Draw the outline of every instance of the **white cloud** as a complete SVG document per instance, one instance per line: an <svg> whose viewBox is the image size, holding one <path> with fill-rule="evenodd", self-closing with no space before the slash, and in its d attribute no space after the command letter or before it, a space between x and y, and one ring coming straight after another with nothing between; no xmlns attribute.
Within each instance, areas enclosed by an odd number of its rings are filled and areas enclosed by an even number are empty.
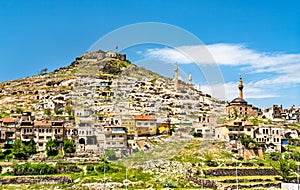
<svg viewBox="0 0 300 190"><path fill-rule="evenodd" d="M259 52L248 48L241 44L230 44L220 43L216 44L191 46L185 46L177 47L173 49L169 48L153 49L146 50L145 56L167 62L171 63L190 64L194 63L201 64L212 64L236 67L250 76L253 74L260 73L265 73L265 78L260 80L256 79L244 84L244 95L245 99L254 99L284 97L284 88L298 87L300 83L300 79L299 75L300 71L300 54L291 54L279 52ZM224 99L224 92L217 91L216 89L224 89L219 87L221 85L225 87L225 99L229 101L239 96L238 95L237 81L233 82L227 82L224 84L215 85L211 86L207 85L202 85L201 90L219 98ZM255 74L252 78L256 78Z"/></svg>
<svg viewBox="0 0 300 190"><path fill-rule="evenodd" d="M173 49L169 48L153 49L146 50L146 56L164 61L173 63L177 62L183 64L188 64L197 62L199 64L213 64L233 66L237 66L242 70L250 74L257 73L273 73L270 77L262 80L249 83L250 86L253 86L253 90L261 87L270 88L282 85L290 86L296 84L300 84L300 77L298 77L300 72L300 54L290 54L279 52L268 53L264 52L259 52L248 48L240 44L232 44L218 43L218 44L186 46L177 47ZM258 94L261 91L255 90Z"/></svg>
<svg viewBox="0 0 300 190"><path fill-rule="evenodd" d="M246 87L246 88L243 93L245 99L252 98L260 98L258 99L265 98L269 98L278 97L278 95L270 92L268 89L261 88L249 83L243 85ZM239 92L237 86L238 84L235 82L227 82L229 83L224 83L225 93L225 99L230 101L239 96ZM211 94L211 89L215 86L203 85L200 90L207 93ZM219 97L217 94L217 98L221 98L222 99L224 97Z"/></svg>

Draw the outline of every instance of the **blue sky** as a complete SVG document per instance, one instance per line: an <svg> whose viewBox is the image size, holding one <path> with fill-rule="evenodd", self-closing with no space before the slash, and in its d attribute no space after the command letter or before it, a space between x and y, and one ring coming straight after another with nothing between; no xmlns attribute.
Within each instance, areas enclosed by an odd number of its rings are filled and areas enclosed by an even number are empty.
<svg viewBox="0 0 300 190"><path fill-rule="evenodd" d="M196 0L180 1L172 0L159 1L155 0L149 1L95 1L54 1L34 1L2 0L0 4L0 81L15 79L33 75L44 68L48 68L50 71L69 64L77 57L87 51L98 39L112 31L127 25L143 22L160 22L174 25L190 32L199 38L208 48L222 72L224 79L227 99L230 100L237 96L237 85L239 74L243 74L245 99L250 103L260 107L269 107L273 104L283 104L285 108L294 104L300 107L300 1L295 0L283 1L254 0L250 1L202 1ZM172 49L156 45L140 45L124 50L129 59L146 67L145 63L138 60L150 59L157 64L173 63L177 61L184 74L182 79L189 74L193 74L193 80L196 84L200 84L202 90L209 90L207 83L201 73L198 72L193 63ZM201 47L188 45L175 48L194 52L201 51ZM166 59L166 55L172 55L173 59ZM169 77L172 73L165 72Z"/></svg>

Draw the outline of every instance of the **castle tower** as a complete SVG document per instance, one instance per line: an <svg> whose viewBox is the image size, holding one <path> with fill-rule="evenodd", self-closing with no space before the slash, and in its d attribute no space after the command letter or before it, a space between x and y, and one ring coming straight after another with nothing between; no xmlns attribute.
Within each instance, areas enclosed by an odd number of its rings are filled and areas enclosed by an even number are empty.
<svg viewBox="0 0 300 190"><path fill-rule="evenodd" d="M242 76L240 76L239 85L238 84L239 91L239 95L242 100L243 98L243 88L244 86L243 85Z"/></svg>
<svg viewBox="0 0 300 190"><path fill-rule="evenodd" d="M189 74L189 85L192 85L192 76L193 75Z"/></svg>
<svg viewBox="0 0 300 190"><path fill-rule="evenodd" d="M175 91L178 91L178 65L176 62L175 70L174 68L175 74L174 83L174 87Z"/></svg>

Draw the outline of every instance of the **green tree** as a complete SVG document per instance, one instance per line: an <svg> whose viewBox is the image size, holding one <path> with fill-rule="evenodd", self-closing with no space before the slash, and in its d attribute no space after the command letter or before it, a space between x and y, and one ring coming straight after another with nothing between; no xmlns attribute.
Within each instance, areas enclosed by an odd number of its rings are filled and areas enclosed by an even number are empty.
<svg viewBox="0 0 300 190"><path fill-rule="evenodd" d="M249 136L245 134L240 134L239 137L239 139L243 145L247 148L251 147L249 146L252 145L256 146L257 144L257 143L254 139Z"/></svg>
<svg viewBox="0 0 300 190"><path fill-rule="evenodd" d="M65 111L70 117L72 115L73 109L72 105L68 105L65 107Z"/></svg>
<svg viewBox="0 0 300 190"><path fill-rule="evenodd" d="M36 144L33 138L31 138L29 143L27 147L26 145L27 150L26 151L31 155L36 153L37 152L36 145Z"/></svg>
<svg viewBox="0 0 300 190"><path fill-rule="evenodd" d="M116 153L114 149L106 149L105 152L105 156L110 160L112 160L116 159Z"/></svg>
<svg viewBox="0 0 300 190"><path fill-rule="evenodd" d="M56 156L58 153L58 146L56 140L51 139L47 142L46 147L46 151L48 156Z"/></svg>
<svg viewBox="0 0 300 190"><path fill-rule="evenodd" d="M50 115L52 114L50 109L46 109L45 111L44 109L44 114L48 116L52 116Z"/></svg>
<svg viewBox="0 0 300 190"><path fill-rule="evenodd" d="M259 125L259 121L257 117L253 118L250 119L252 123L254 126L258 126Z"/></svg>
<svg viewBox="0 0 300 190"><path fill-rule="evenodd" d="M20 108L16 108L16 113L19 114L23 113L23 110Z"/></svg>
<svg viewBox="0 0 300 190"><path fill-rule="evenodd" d="M12 144L13 149L12 152L15 158L20 159L26 159L28 155L27 150L26 152L26 147L20 139L16 139L13 145Z"/></svg>
<svg viewBox="0 0 300 190"><path fill-rule="evenodd" d="M63 114L63 110L61 109L57 109L59 110L55 110L55 114L58 115L62 115Z"/></svg>
<svg viewBox="0 0 300 190"><path fill-rule="evenodd" d="M273 161L272 160L271 165L276 172L282 177L282 181L285 182L289 182L290 177L296 172L297 168L296 162L293 160L289 159L282 154L278 161Z"/></svg>
<svg viewBox="0 0 300 190"><path fill-rule="evenodd" d="M76 148L72 140L71 140L68 139L64 141L63 150L64 148L65 153L74 153L76 150Z"/></svg>

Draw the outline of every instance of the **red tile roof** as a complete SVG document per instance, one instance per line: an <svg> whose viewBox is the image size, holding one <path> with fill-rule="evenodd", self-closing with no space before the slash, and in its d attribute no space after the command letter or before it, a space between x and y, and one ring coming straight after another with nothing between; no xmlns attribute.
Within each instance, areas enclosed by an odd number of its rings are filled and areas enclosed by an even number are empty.
<svg viewBox="0 0 300 190"><path fill-rule="evenodd" d="M34 121L34 126L51 126L51 121Z"/></svg>
<svg viewBox="0 0 300 190"><path fill-rule="evenodd" d="M4 118L0 119L0 121L2 121L4 123L12 123L16 122L16 119L14 118Z"/></svg>
<svg viewBox="0 0 300 190"><path fill-rule="evenodd" d="M153 116L149 115L136 115L133 117L137 120L156 120Z"/></svg>

